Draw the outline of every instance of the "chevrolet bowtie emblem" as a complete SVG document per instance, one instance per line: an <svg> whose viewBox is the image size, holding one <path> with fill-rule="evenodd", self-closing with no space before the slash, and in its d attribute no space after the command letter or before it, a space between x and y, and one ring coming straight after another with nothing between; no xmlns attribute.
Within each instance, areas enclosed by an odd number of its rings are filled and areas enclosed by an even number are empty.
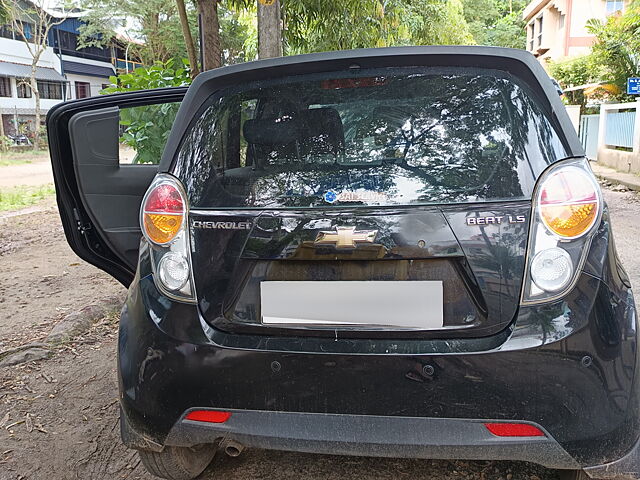
<svg viewBox="0 0 640 480"><path fill-rule="evenodd" d="M336 227L336 231L320 231L317 236L314 243L317 245L335 245L336 248L341 249L348 249L355 248L357 243L374 243L378 230L368 230L356 231L355 227Z"/></svg>

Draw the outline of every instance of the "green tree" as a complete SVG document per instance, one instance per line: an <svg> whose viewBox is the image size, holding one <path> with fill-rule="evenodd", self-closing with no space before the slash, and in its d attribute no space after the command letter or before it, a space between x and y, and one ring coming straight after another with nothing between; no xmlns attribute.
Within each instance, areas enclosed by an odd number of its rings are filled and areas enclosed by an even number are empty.
<svg viewBox="0 0 640 480"><path fill-rule="evenodd" d="M515 48L524 48L526 44L526 35L525 24L522 18L522 13L527 4L527 0L463 0L464 8L464 17L477 44Z"/></svg>
<svg viewBox="0 0 640 480"><path fill-rule="evenodd" d="M615 85L622 92L616 96L618 100L629 99L625 92L627 78L640 75L640 1L634 0L625 10L623 14L609 16L606 21L590 20L587 26L588 30L596 36L596 43L592 50L592 63L599 68L602 79Z"/></svg>
<svg viewBox="0 0 640 480"><path fill-rule="evenodd" d="M0 0L0 24L4 24L9 22L10 18L9 14L10 14L8 1L6 0Z"/></svg>
<svg viewBox="0 0 640 480"><path fill-rule="evenodd" d="M287 53L294 53L414 44L459 44L474 43L464 16L461 0L300 0L284 2L282 6L285 27L284 38Z"/></svg>
<svg viewBox="0 0 640 480"><path fill-rule="evenodd" d="M169 103L134 107L120 109L120 123L123 132L120 138L121 142L133 148L137 152L133 163L158 163L179 107L178 103ZM114 93L146 89L188 85L192 82L187 60L176 66L173 60L165 62L156 62L153 66L139 68L128 74L122 74L118 77L109 77L113 85L105 89L100 93Z"/></svg>
<svg viewBox="0 0 640 480"><path fill-rule="evenodd" d="M41 107L41 98L36 77L37 65L48 47L48 35L53 27L62 23L65 18L62 11L59 18L55 18L45 11L45 0L32 0L28 2L21 0L16 0L9 3L2 4L7 8L6 13L13 29L20 37L31 59L30 72L28 79L19 81L29 86L34 98L34 115L35 119L33 130L34 139L33 144L35 150L41 147L40 143L42 114Z"/></svg>
<svg viewBox="0 0 640 480"><path fill-rule="evenodd" d="M204 71L219 67L223 65L224 50L222 40L221 27L223 26L222 19L221 10L225 9L237 11L243 9L254 8L254 2L250 0L208 0L195 0L201 17L200 26L201 26L202 52L202 64L201 69Z"/></svg>
<svg viewBox="0 0 640 480"><path fill-rule="evenodd" d="M567 88L586 84L598 81L600 75L598 66L594 64L594 58L590 54L558 62L549 62L549 70L552 77L557 80L562 88ZM585 105L587 100L582 90L565 92L566 101L570 104L575 105Z"/></svg>
<svg viewBox="0 0 640 480"><path fill-rule="evenodd" d="M191 30L191 26L189 23L189 17L187 11L186 5L184 0L175 0L179 16L182 32L184 39L188 57L191 68L192 79L199 74L199 64L195 44Z"/></svg>
<svg viewBox="0 0 640 480"><path fill-rule="evenodd" d="M126 31L130 37L140 39L140 43L130 43L130 51L140 57L144 63L151 64L156 61L164 62L170 59L178 61L188 57L187 49L182 31L178 9L175 0L90 0L81 4L89 12L83 18L83 24L80 28L80 36L79 41L81 46L103 46L108 44L116 31ZM188 20L192 28L196 29L197 19L194 7L187 10Z"/></svg>

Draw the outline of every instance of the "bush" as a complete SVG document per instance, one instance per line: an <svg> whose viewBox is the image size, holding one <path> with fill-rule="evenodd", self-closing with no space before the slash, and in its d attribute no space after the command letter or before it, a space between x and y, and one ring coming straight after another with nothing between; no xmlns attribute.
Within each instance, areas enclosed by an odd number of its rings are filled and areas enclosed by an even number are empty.
<svg viewBox="0 0 640 480"><path fill-rule="evenodd" d="M0 152L7 152L9 149L12 144L13 146L13 141L7 136L2 135L1 137L0 135Z"/></svg>
<svg viewBox="0 0 640 480"><path fill-rule="evenodd" d="M574 86L582 85L598 81L599 71L595 65L591 55L584 55L586 56L576 57L571 59L558 62L549 62L549 70L552 77L557 80L563 89ZM586 100L582 90L565 92L565 98L569 104L585 106Z"/></svg>
<svg viewBox="0 0 640 480"><path fill-rule="evenodd" d="M165 145L179 106L176 102L120 109L121 142L133 148L137 152L133 163L158 163ZM158 62L149 67L141 67L130 73L110 78L112 85L102 90L103 94L133 91L147 89L187 85L191 83L191 79L187 61L183 59L183 66L174 69L174 61Z"/></svg>

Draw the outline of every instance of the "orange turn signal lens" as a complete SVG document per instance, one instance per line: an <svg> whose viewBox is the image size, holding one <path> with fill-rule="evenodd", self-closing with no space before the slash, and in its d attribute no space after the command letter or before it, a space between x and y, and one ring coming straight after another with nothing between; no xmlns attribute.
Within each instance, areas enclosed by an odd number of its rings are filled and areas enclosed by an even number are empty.
<svg viewBox="0 0 640 480"><path fill-rule="evenodd" d="M557 206L541 206L541 213L544 223L548 226L551 231L562 237L573 238L578 237L589 229L592 225L597 215L597 202L583 203L585 204Z"/></svg>
<svg viewBox="0 0 640 480"><path fill-rule="evenodd" d="M165 244L174 239L182 227L184 216L184 202L180 193L176 186L170 183L160 183L147 193L142 208L142 216L143 230L146 237L152 242L158 244Z"/></svg>
<svg viewBox="0 0 640 480"><path fill-rule="evenodd" d="M599 214L600 202L596 184L585 171L577 168L567 168L554 173L545 180L540 190L539 205L542 221L551 232L565 239L573 239L579 237L588 231L594 224Z"/></svg>
<svg viewBox="0 0 640 480"><path fill-rule="evenodd" d="M165 244L171 241L177 234L181 227L183 219L183 215L179 214L170 214L152 213L144 212L143 216L145 232L151 241L158 244Z"/></svg>

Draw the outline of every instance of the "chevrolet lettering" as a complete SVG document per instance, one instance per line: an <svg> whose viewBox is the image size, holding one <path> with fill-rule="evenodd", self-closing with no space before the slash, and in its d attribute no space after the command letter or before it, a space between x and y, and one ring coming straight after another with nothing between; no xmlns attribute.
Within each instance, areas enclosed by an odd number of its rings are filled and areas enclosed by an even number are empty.
<svg viewBox="0 0 640 480"><path fill-rule="evenodd" d="M247 230L251 228L251 223L242 221L238 222L234 221L202 221L196 220L192 222L192 226L195 228L213 229L234 230Z"/></svg>
<svg viewBox="0 0 640 480"><path fill-rule="evenodd" d="M556 87L536 58L524 50L481 47L444 46L383 48L272 58L203 72L188 86L104 95L58 104L49 111L47 122L59 210L69 244L80 257L113 276L130 289L120 316L117 369L121 438L153 475L171 480L198 478L219 450L235 456L246 447L344 455L532 462L554 470L553 479L640 479L640 362L637 315L630 282L616 251L608 207ZM127 119L154 123L161 114L165 126L175 117L169 135L158 135L152 152L163 151L156 164L121 165L118 156L121 133L138 127ZM141 108L135 115L119 116L127 108Z"/></svg>

